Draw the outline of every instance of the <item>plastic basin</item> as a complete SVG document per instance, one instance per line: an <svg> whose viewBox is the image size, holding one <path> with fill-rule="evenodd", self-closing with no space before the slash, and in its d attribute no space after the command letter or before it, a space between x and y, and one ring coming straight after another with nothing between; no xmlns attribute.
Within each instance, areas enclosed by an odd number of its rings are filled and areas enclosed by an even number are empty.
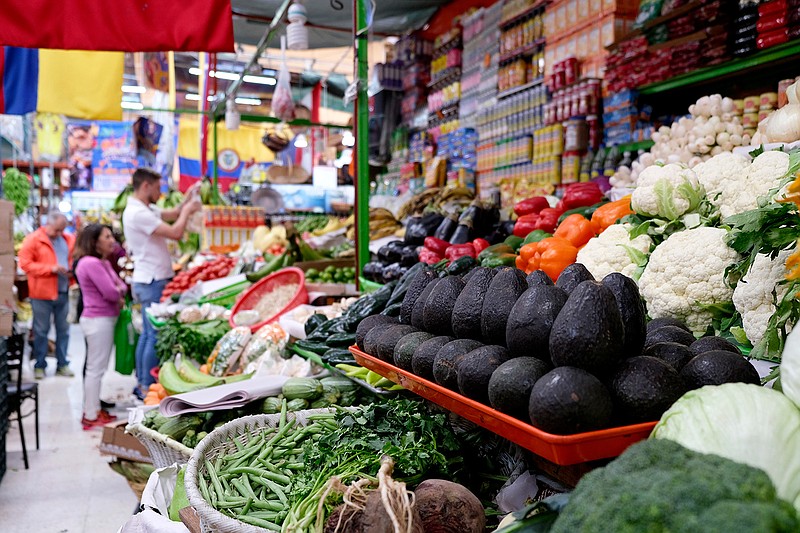
<svg viewBox="0 0 800 533"><path fill-rule="evenodd" d="M288 267L267 276L250 287L241 297L233 307L229 321L231 327L235 327L234 318L240 311L253 310L263 297L282 285L293 284L299 284L298 290L288 304L276 313L250 326L251 331L255 332L263 326L275 321L282 315L300 305L308 303L308 294L306 289L304 272L298 268Z"/></svg>

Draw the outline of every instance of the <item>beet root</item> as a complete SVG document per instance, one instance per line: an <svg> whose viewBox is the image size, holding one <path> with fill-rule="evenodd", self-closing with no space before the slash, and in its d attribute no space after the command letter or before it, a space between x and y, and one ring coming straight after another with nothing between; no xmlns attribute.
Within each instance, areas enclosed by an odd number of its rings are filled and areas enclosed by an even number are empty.
<svg viewBox="0 0 800 533"><path fill-rule="evenodd" d="M486 520L483 507L478 498L463 486L449 481L432 479L423 482L415 489L415 508L420 517L422 528L426 533L483 533L486 525Z"/></svg>

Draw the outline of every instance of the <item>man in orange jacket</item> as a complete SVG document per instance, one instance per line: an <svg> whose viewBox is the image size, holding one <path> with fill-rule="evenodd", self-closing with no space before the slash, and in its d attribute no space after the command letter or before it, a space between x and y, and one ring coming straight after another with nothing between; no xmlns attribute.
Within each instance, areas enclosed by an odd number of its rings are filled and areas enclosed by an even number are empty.
<svg viewBox="0 0 800 533"><path fill-rule="evenodd" d="M69 340L68 307L68 293L74 244L74 236L63 233L68 223L66 218L61 212L55 212L48 215L46 224L26 237L18 254L20 268L26 272L33 313L33 327L34 333L33 356L36 360L34 373L36 379L43 379L45 375L48 338L52 317L55 323L56 339L57 375L71 377L75 374L70 370L67 355Z"/></svg>

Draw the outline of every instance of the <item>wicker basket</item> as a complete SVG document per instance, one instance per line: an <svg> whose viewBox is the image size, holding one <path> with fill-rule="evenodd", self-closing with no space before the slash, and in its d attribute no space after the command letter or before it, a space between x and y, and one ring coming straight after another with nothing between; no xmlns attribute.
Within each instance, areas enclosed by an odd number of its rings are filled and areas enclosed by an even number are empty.
<svg viewBox="0 0 800 533"><path fill-rule="evenodd" d="M126 428L126 432L132 435L140 441L147 449L152 459L155 468L163 468L171 465L175 463L184 464L188 462L193 450L185 446L181 443L152 429L146 427L139 423L134 424L129 424Z"/></svg>
<svg viewBox="0 0 800 533"><path fill-rule="evenodd" d="M198 476L205 471L205 458L213 462L218 456L238 451L234 439L244 444L267 428L273 428L279 426L280 414L274 415L256 415L243 417L227 423L207 435L194 450L188 463L185 475L185 486L188 499L200 519L201 529L204 533L266 533L266 529L244 523L229 517L218 511L205 501L198 487ZM307 425L309 416L334 411L333 409L314 409L287 413L287 420L296 420L298 425Z"/></svg>

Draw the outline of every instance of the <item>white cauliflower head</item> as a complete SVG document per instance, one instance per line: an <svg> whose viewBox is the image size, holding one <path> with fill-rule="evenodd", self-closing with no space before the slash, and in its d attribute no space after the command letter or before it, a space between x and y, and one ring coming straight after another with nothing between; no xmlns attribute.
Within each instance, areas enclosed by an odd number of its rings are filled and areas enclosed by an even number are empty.
<svg viewBox="0 0 800 533"><path fill-rule="evenodd" d="M694 332L704 332L714 316L702 306L722 304L732 301L733 289L725 283L725 269L739 259L738 253L725 244L726 230L719 228L699 227L693 229L675 233L655 248L639 281L640 291L646 302L648 313L651 318L671 317L684 320Z"/></svg>
<svg viewBox="0 0 800 533"><path fill-rule="evenodd" d="M743 328L748 339L754 345L761 341L767 330L769 321L776 310L776 301L780 301L786 293L787 289L785 285L776 285L785 277L786 271L785 263L792 250L783 250L773 260L767 254L758 254L746 275L738 283L733 293L733 304L742 317Z"/></svg>
<svg viewBox="0 0 800 533"><path fill-rule="evenodd" d="M695 173L690 169L678 164L669 164L662 166L650 166L643 170L639 176L636 189L633 193L631 204L633 210L644 215L674 220L698 207L704 195L704 191Z"/></svg>
<svg viewBox="0 0 800 533"><path fill-rule="evenodd" d="M735 209L737 199L741 194L747 180L748 171L750 167L750 162L746 157L728 152L723 152L696 166L693 169L704 188L711 203L718 207L723 218L738 213Z"/></svg>
<svg viewBox="0 0 800 533"><path fill-rule="evenodd" d="M590 240L578 253L577 262L583 264L596 279L601 279L612 272L618 272L633 278L640 259L648 255L652 244L651 238L647 235L642 235L630 240L629 230L633 227L629 224L615 224L610 226L598 236Z"/></svg>

